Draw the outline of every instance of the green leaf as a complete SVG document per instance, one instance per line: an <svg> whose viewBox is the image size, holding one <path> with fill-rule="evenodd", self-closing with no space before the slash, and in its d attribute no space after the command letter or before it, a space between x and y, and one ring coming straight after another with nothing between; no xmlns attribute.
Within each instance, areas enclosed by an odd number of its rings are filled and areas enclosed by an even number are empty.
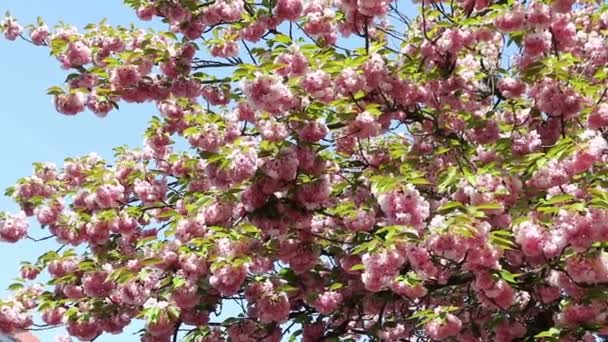
<svg viewBox="0 0 608 342"><path fill-rule="evenodd" d="M388 192L394 189L400 184L401 180L396 178L379 175L371 177L370 179L372 187L372 193L376 194L380 194Z"/></svg>
<svg viewBox="0 0 608 342"><path fill-rule="evenodd" d="M561 329L555 328L557 327L553 327L551 328L536 335L535 334L535 338L558 338L561 334Z"/></svg>
<svg viewBox="0 0 608 342"><path fill-rule="evenodd" d="M461 203L457 201L452 201L444 204L440 207L439 206L438 211L451 211L452 209L459 208L464 208L464 205Z"/></svg>
<svg viewBox="0 0 608 342"><path fill-rule="evenodd" d="M187 138L198 134L201 132L201 128L200 127L192 126L194 127L189 127L184 130L183 132L183 136Z"/></svg>
<svg viewBox="0 0 608 342"><path fill-rule="evenodd" d="M155 236L149 236L138 240L136 246L136 248L140 248L145 245L157 239L157 237Z"/></svg>
<svg viewBox="0 0 608 342"><path fill-rule="evenodd" d="M489 242L494 245L506 250L516 249L516 245L513 240L513 236L510 232L503 230L494 231L490 232Z"/></svg>
<svg viewBox="0 0 608 342"><path fill-rule="evenodd" d="M492 202L494 203L486 203L474 206L473 208L480 210L499 210L503 209L503 205L500 203Z"/></svg>
<svg viewBox="0 0 608 342"><path fill-rule="evenodd" d="M170 32L162 32L161 35L162 35L173 40L177 41L178 39L176 35L174 33Z"/></svg>
<svg viewBox="0 0 608 342"><path fill-rule="evenodd" d="M365 269L365 266L362 264L356 264L352 266L349 270L350 271L360 271Z"/></svg>
<svg viewBox="0 0 608 342"><path fill-rule="evenodd" d="M21 289L25 287L24 284L20 283L14 283L10 285L9 284L8 289L11 291L16 291Z"/></svg>
<svg viewBox="0 0 608 342"><path fill-rule="evenodd" d="M420 178L412 178L407 180L407 183L415 185L431 185L432 183L427 180L427 179L419 177Z"/></svg>
<svg viewBox="0 0 608 342"><path fill-rule="evenodd" d="M170 305L167 309L168 312L170 316L174 318L178 318L180 315L180 311L176 306Z"/></svg>
<svg viewBox="0 0 608 342"><path fill-rule="evenodd" d="M332 291L338 290L344 287L344 284L340 283L335 283L333 284L328 288Z"/></svg>
<svg viewBox="0 0 608 342"><path fill-rule="evenodd" d="M520 282L516 279L516 278L522 275L520 274L514 274L506 270L499 270L498 273L499 277L501 278L509 283L516 284Z"/></svg>
<svg viewBox="0 0 608 342"><path fill-rule="evenodd" d="M144 259L141 263L142 266L149 266L156 265L162 262L162 259L158 258L146 258L148 259Z"/></svg>
<svg viewBox="0 0 608 342"><path fill-rule="evenodd" d="M278 288L279 291L284 292L298 292L300 289L297 287L290 285L283 285Z"/></svg>
<svg viewBox="0 0 608 342"><path fill-rule="evenodd" d="M47 95L60 95L65 94L65 92L61 87L57 86L53 86L47 89Z"/></svg>
<svg viewBox="0 0 608 342"><path fill-rule="evenodd" d="M184 286L186 283L185 279L177 276L172 278L172 283L174 288L178 288Z"/></svg>
<svg viewBox="0 0 608 342"><path fill-rule="evenodd" d="M291 44L292 41L290 37L286 35L282 34L276 34L273 40L280 43L287 44Z"/></svg>
<svg viewBox="0 0 608 342"><path fill-rule="evenodd" d="M564 194L562 195L554 196L547 200L541 202L544 204L550 205L560 203L567 202L575 198L574 196L568 194Z"/></svg>
<svg viewBox="0 0 608 342"><path fill-rule="evenodd" d="M441 178L443 180L439 183L438 188L439 192L442 193L446 192L449 188L456 184L459 178L458 175L458 169L453 166L448 169L447 174Z"/></svg>

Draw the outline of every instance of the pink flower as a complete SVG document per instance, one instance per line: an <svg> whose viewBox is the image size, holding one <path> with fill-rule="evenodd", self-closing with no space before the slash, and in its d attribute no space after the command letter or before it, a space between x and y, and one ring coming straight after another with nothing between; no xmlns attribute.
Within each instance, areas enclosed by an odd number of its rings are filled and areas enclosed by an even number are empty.
<svg viewBox="0 0 608 342"><path fill-rule="evenodd" d="M304 325L303 330L302 339L303 337L303 342L316 342L320 340L323 335L326 329L326 328L323 322L316 322L318 323L308 324Z"/></svg>
<svg viewBox="0 0 608 342"><path fill-rule="evenodd" d="M385 62L382 56L378 54L372 54L368 60L363 64L363 75L366 81L366 89L373 89L377 87L387 78L388 74L388 70Z"/></svg>
<svg viewBox="0 0 608 342"><path fill-rule="evenodd" d="M350 124L349 128L352 133L356 136L363 139L368 138L374 137L380 134L381 125L371 113L366 111L357 115L354 121Z"/></svg>
<svg viewBox="0 0 608 342"><path fill-rule="evenodd" d="M596 308L590 305L572 303L564 308L561 312L557 314L556 321L568 327L575 327L588 324L593 322L597 320L599 312Z"/></svg>
<svg viewBox="0 0 608 342"><path fill-rule="evenodd" d="M238 291L246 277L247 273L245 266L241 265L239 266L225 265L212 272L209 282L212 286L218 290L225 296L229 296L234 294Z"/></svg>
<svg viewBox="0 0 608 342"><path fill-rule="evenodd" d="M97 116L101 118L105 117L109 112L115 108L114 103L108 99L100 96L94 93L88 96L87 104L87 108Z"/></svg>
<svg viewBox="0 0 608 342"><path fill-rule="evenodd" d="M420 194L413 185L409 184L402 190L389 192L389 193L379 195L378 200L380 207L386 215L389 222L397 224L411 225L415 227L420 227L430 214L430 205Z"/></svg>
<svg viewBox="0 0 608 342"><path fill-rule="evenodd" d="M498 88L503 96L510 98L517 98L521 96L525 92L526 88L526 84L519 79L515 79L510 77L506 77L508 78L501 79L498 84Z"/></svg>
<svg viewBox="0 0 608 342"><path fill-rule="evenodd" d="M513 139L511 148L514 154L521 155L528 154L536 151L542 144L540 137L536 130L532 130L525 135L521 137L516 131L511 138Z"/></svg>
<svg viewBox="0 0 608 342"><path fill-rule="evenodd" d="M560 163L556 160L551 160L532 175L532 177L527 182L528 185L535 187L539 189L547 189L567 183L569 181L570 177L563 163Z"/></svg>
<svg viewBox="0 0 608 342"><path fill-rule="evenodd" d="M47 324L52 326L59 325L62 323L63 316L64 314L67 310L63 307L59 306L52 309L48 309L44 311L43 312L41 316L42 320Z"/></svg>
<svg viewBox="0 0 608 342"><path fill-rule="evenodd" d="M463 48L471 43L473 38L470 32L468 31L457 29L446 29L436 43L438 48L444 52L448 52L453 55L457 55Z"/></svg>
<svg viewBox="0 0 608 342"><path fill-rule="evenodd" d="M228 88L213 87L209 86L203 86L201 95L212 105L227 105L230 101L230 89Z"/></svg>
<svg viewBox="0 0 608 342"><path fill-rule="evenodd" d="M439 318L430 321L425 327L425 333L430 337L435 340L439 340L440 341L448 338L449 337L457 335L462 327L462 323L460 319L452 314L447 314L444 320Z"/></svg>
<svg viewBox="0 0 608 342"><path fill-rule="evenodd" d="M287 148L280 151L277 157L265 159L260 168L262 172L272 179L288 181L295 179L299 164L298 154L295 149Z"/></svg>
<svg viewBox="0 0 608 342"><path fill-rule="evenodd" d="M161 8L161 12L167 19L171 24L180 24L190 19L191 17L191 12L189 11L179 3L177 4L172 3Z"/></svg>
<svg viewBox="0 0 608 342"><path fill-rule="evenodd" d="M324 315L328 315L335 311L342 302L342 296L339 292L333 291L326 291L319 295L313 304L315 308L320 314Z"/></svg>
<svg viewBox="0 0 608 342"><path fill-rule="evenodd" d="M333 100L335 95L333 89L331 76L327 73L321 70L308 72L300 81L300 84L307 93L312 97L322 102L327 103Z"/></svg>
<svg viewBox="0 0 608 342"><path fill-rule="evenodd" d="M197 218L198 218L207 225L218 225L222 224L229 219L232 215L234 206L230 203L226 202L222 202L216 201L202 209L202 210Z"/></svg>
<svg viewBox="0 0 608 342"><path fill-rule="evenodd" d="M20 34L23 28L15 19L9 16L4 19L0 25L0 29L1 27L4 31L4 35L7 40L14 41Z"/></svg>
<svg viewBox="0 0 608 342"><path fill-rule="evenodd" d="M411 328L403 324L399 323L394 327L386 327L382 330L378 332L378 337L383 341L387 342L392 341L407 340L411 333ZM459 342L464 342L463 340Z"/></svg>
<svg viewBox="0 0 608 342"><path fill-rule="evenodd" d="M22 212L16 215L12 215L8 214L4 218L0 219L0 239L5 242L14 243L22 239L26 236L29 225L26 219L26 214Z"/></svg>
<svg viewBox="0 0 608 342"><path fill-rule="evenodd" d="M504 32L512 32L517 31L523 28L525 19L525 14L524 9L520 6L516 6L505 13L496 18L494 23L497 29Z"/></svg>
<svg viewBox="0 0 608 342"><path fill-rule="evenodd" d="M55 223L57 220L62 208L59 208L47 206L37 207L34 211L36 217L41 225L47 225Z"/></svg>
<svg viewBox="0 0 608 342"><path fill-rule="evenodd" d="M124 284L119 284L114 292L111 296L112 300L118 303L128 305L142 305L147 299L149 295L149 291L145 289L143 285L138 283L137 281L132 280Z"/></svg>
<svg viewBox="0 0 608 342"><path fill-rule="evenodd" d="M251 23L240 31L240 35L244 40L252 42L258 42L266 32L267 28L267 21L260 19Z"/></svg>
<svg viewBox="0 0 608 342"><path fill-rule="evenodd" d="M567 259L565 269L567 273L575 282L585 284L594 284L608 282L608 256L604 254L596 257L580 257L574 256Z"/></svg>
<svg viewBox="0 0 608 342"><path fill-rule="evenodd" d="M87 296L96 297L107 297L114 288L115 284L108 279L108 274L104 271L99 271L93 272L87 274L82 277L82 288L84 292Z"/></svg>
<svg viewBox="0 0 608 342"><path fill-rule="evenodd" d="M234 41L225 40L220 44L216 44L211 47L210 52L212 56L217 57L225 58L234 57L238 56L239 50L238 44Z"/></svg>
<svg viewBox="0 0 608 342"><path fill-rule="evenodd" d="M588 118L588 127L596 130L608 126L608 104L602 103L595 108Z"/></svg>
<svg viewBox="0 0 608 342"><path fill-rule="evenodd" d="M91 50L84 42L80 41L76 41L68 44L67 50L61 57L62 64L66 68L70 68L79 67L89 63L92 61Z"/></svg>
<svg viewBox="0 0 608 342"><path fill-rule="evenodd" d="M74 258L64 258L51 261L48 265L48 271L51 276L57 278L62 277L71 272L75 270L79 261L77 258L73 257Z"/></svg>
<svg viewBox="0 0 608 342"><path fill-rule="evenodd" d="M142 76L137 65L122 65L112 70L110 78L110 82L114 88L119 89L125 88L133 85L139 81Z"/></svg>
<svg viewBox="0 0 608 342"><path fill-rule="evenodd" d="M257 331L256 323L250 320L236 321L227 328L227 333L230 338L230 341L237 342L253 342L256 340L255 337L256 329Z"/></svg>
<svg viewBox="0 0 608 342"><path fill-rule="evenodd" d="M204 257L198 255L194 253L192 253L185 255L181 255L179 260L180 266L189 276L194 276L199 277L207 273L207 263Z"/></svg>
<svg viewBox="0 0 608 342"><path fill-rule="evenodd" d="M344 218L343 221L345 227L350 230L355 232L362 231L369 231L373 228L376 221L374 211L368 211L359 209L353 214Z"/></svg>
<svg viewBox="0 0 608 342"><path fill-rule="evenodd" d="M528 8L527 20L527 24L535 27L539 29L543 29L548 27L551 21L551 11L549 6L541 2L532 2Z"/></svg>
<svg viewBox="0 0 608 342"><path fill-rule="evenodd" d="M577 29L575 23L572 22L568 16L562 15L553 20L551 25L552 37L554 37L555 41L556 48L560 51L565 51L577 44Z"/></svg>
<svg viewBox="0 0 608 342"><path fill-rule="evenodd" d="M263 295L262 297L255 302L257 315L261 322L266 323L270 323L274 322L281 323L288 320L291 307L288 297L283 291L279 293L272 293Z"/></svg>
<svg viewBox="0 0 608 342"><path fill-rule="evenodd" d="M160 201L164 200L167 190L167 183L166 179L154 179L150 181L143 181L139 179L135 181L134 191L141 201L149 205L154 204Z"/></svg>
<svg viewBox="0 0 608 342"><path fill-rule="evenodd" d="M460 261L464 256L466 252L467 247L463 238L457 234L449 233L443 234L435 234L429 238L428 243L428 247L435 253L447 259L456 261Z"/></svg>
<svg viewBox="0 0 608 342"><path fill-rule="evenodd" d="M430 255L428 251L421 247L413 245L411 245L406 248L407 259L411 265L413 270L417 271L417 274L421 275L425 277L430 277L434 276L438 273L438 269L433 263Z"/></svg>
<svg viewBox="0 0 608 342"><path fill-rule="evenodd" d="M140 20L144 21L148 21L152 19L154 14L154 7L151 5L147 5L145 6L140 6L136 11L137 16Z"/></svg>
<svg viewBox="0 0 608 342"><path fill-rule="evenodd" d="M571 11L573 6L575 2L575 0L558 0L551 2L551 8L555 11L561 13L567 13Z"/></svg>
<svg viewBox="0 0 608 342"><path fill-rule="evenodd" d="M483 124L478 127L474 128L471 133L472 140L473 139L481 144L487 144L495 142L500 136L500 130L498 124L496 120L489 119Z"/></svg>
<svg viewBox="0 0 608 342"><path fill-rule="evenodd" d="M260 184L254 183L245 188L241 194L241 202L245 207L248 212L252 212L262 207L266 202L269 196L265 194L262 190L262 186Z"/></svg>
<svg viewBox="0 0 608 342"><path fill-rule="evenodd" d="M248 147L243 150L236 150L229 158L231 162L229 169L229 177L233 182L238 183L242 182L252 177L255 173L257 169L257 155L256 150L252 147Z"/></svg>
<svg viewBox="0 0 608 342"><path fill-rule="evenodd" d="M83 111L84 111L87 98L85 94L81 92L69 92L71 93L55 95L54 102L56 110L60 113L67 115L75 115Z"/></svg>
<svg viewBox="0 0 608 342"><path fill-rule="evenodd" d="M365 85L365 81L364 77L351 68L345 68L335 80L335 91L341 94L348 96L354 94L363 89Z"/></svg>
<svg viewBox="0 0 608 342"><path fill-rule="evenodd" d="M276 73L282 76L298 76L303 75L308 69L308 60L296 45L289 48L288 52L284 52L280 54L275 58L274 62L277 64L281 64L282 66L276 70Z"/></svg>
<svg viewBox="0 0 608 342"><path fill-rule="evenodd" d="M221 21L230 22L238 21L241 17L244 10L244 2L241 0L218 0L211 4L210 6L206 7L203 13L204 23L207 25L215 25Z"/></svg>
<svg viewBox="0 0 608 342"><path fill-rule="evenodd" d="M393 281L390 286L391 290L396 293L407 297L412 299L421 298L425 296L428 292L426 288L420 284L411 285L404 281Z"/></svg>
<svg viewBox="0 0 608 342"><path fill-rule="evenodd" d="M97 205L103 209L111 208L115 208L123 204L124 197L125 197L124 193L125 189L120 183L117 182L113 184L104 184L98 187L95 193L94 200Z"/></svg>
<svg viewBox="0 0 608 342"><path fill-rule="evenodd" d="M25 264L21 266L20 273L21 277L28 280L32 280L36 279L40 272L40 269L34 266L27 264Z"/></svg>
<svg viewBox="0 0 608 342"><path fill-rule="evenodd" d="M525 53L530 56L533 57L549 52L551 45L551 33L545 30L545 31L530 33L525 36L523 44Z"/></svg>
<svg viewBox="0 0 608 342"><path fill-rule="evenodd" d="M258 74L254 80L243 82L242 88L249 102L252 107L263 111L266 111L274 115L281 115L285 112L294 107L294 97L289 89L278 77L269 75L262 75Z"/></svg>
<svg viewBox="0 0 608 342"><path fill-rule="evenodd" d="M534 257L542 255L543 251L543 246L547 237L547 235L544 229L538 225L530 221L526 221L515 228L516 234L516 242L521 245L522 252L527 256Z"/></svg>
<svg viewBox="0 0 608 342"><path fill-rule="evenodd" d="M322 206L326 200L328 200L331 193L331 186L327 177L328 176L323 176L323 177L315 181L301 185L296 191L296 198L300 204L309 209L313 209L318 208Z"/></svg>
<svg viewBox="0 0 608 342"><path fill-rule="evenodd" d="M278 0L276 3L275 10L277 17L282 20L296 21L300 16L303 10L303 0Z"/></svg>
<svg viewBox="0 0 608 342"><path fill-rule="evenodd" d="M326 125L320 120L313 121L309 121L305 123L303 127L298 130L298 134L301 140L305 142L312 143L317 142L325 137L329 131Z"/></svg>
<svg viewBox="0 0 608 342"><path fill-rule="evenodd" d="M296 274L302 274L314 268L318 261L319 257L319 253L311 246L309 244L299 243L294 240L289 240L281 242L280 259L289 264Z"/></svg>
<svg viewBox="0 0 608 342"><path fill-rule="evenodd" d="M371 17L376 16L384 16L388 8L390 1L382 0L370 0L348 1L341 0L336 3L347 15L347 20L352 21L356 20L351 17L363 16L367 16ZM356 23L351 23L352 26Z"/></svg>
<svg viewBox="0 0 608 342"><path fill-rule="evenodd" d="M286 124L272 120L264 120L258 121L256 125L263 139L269 141L283 141L289 134Z"/></svg>
<svg viewBox="0 0 608 342"><path fill-rule="evenodd" d="M83 319L73 320L69 321L66 328L68 333L72 336L76 337L83 341L90 340L94 339L100 332L101 328L98 321L92 317L87 320Z"/></svg>
<svg viewBox="0 0 608 342"><path fill-rule="evenodd" d="M399 269L405 262L407 260L405 255L400 250L394 249L392 250L385 250L373 253L367 253L363 255L362 260L365 270L361 275L361 279L366 289L372 292L377 292L389 286L398 273Z"/></svg>
<svg viewBox="0 0 608 342"><path fill-rule="evenodd" d="M511 341L524 336L527 330L525 326L519 322L511 323L507 321L503 321L496 329L496 340L502 342Z"/></svg>
<svg viewBox="0 0 608 342"><path fill-rule="evenodd" d="M322 41L328 44L336 43L336 26L334 23L335 14L334 10L330 7L326 1L320 0L312 0L306 2L304 9L305 21L303 28L303 30L314 38L318 38Z"/></svg>
<svg viewBox="0 0 608 342"><path fill-rule="evenodd" d="M33 29L32 30L30 34L30 38L35 45L41 45L45 44L47 39L49 35L49 30L47 26L43 24Z"/></svg>

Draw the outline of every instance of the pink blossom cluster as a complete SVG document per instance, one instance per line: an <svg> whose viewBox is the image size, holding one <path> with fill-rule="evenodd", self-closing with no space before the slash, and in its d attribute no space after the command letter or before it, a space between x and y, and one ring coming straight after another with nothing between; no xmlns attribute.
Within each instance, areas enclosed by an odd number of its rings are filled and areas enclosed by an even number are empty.
<svg viewBox="0 0 608 342"><path fill-rule="evenodd" d="M255 109L268 112L273 115L282 115L288 110L297 105L296 100L290 90L276 77L268 75L257 75L255 79L251 81L244 82L242 86L244 92L247 96L249 104Z"/></svg>
<svg viewBox="0 0 608 342"><path fill-rule="evenodd" d="M406 261L406 259L402 252L398 250L386 250L371 254L364 254L362 257L362 262L365 268L364 272L361 276L363 283L368 291L377 292L389 286L397 274L399 269Z"/></svg>
<svg viewBox="0 0 608 342"><path fill-rule="evenodd" d="M443 340L449 337L457 335L461 328L462 324L461 320L457 317L452 314L447 314L444 319L439 318L432 321L428 323L425 327L425 331L428 336L435 340Z"/></svg>
<svg viewBox="0 0 608 342"><path fill-rule="evenodd" d="M424 221L428 218L430 211L430 205L410 183L403 190L390 192L390 193L379 195L378 199L381 210L386 214L391 223L409 225L416 227L421 227Z"/></svg>
<svg viewBox="0 0 608 342"><path fill-rule="evenodd" d="M37 162L32 175L21 179L5 192L19 204L19 214L0 214L0 241L54 239L60 246L21 266L21 280L10 286L14 296L0 303L0 331L9 334L34 326L31 312L39 310L43 324L65 327L70 337L90 341L102 334L120 334L138 319L146 325L139 333L141 341L168 342L187 334L192 341L373 340L516 341L559 331L560 341L587 341L606 333L606 305L600 294L608 280L608 257L603 249L608 237L608 197L605 183L608 115L606 81L608 14L598 3L572 0L494 4L486 0L462 0L449 5L423 2L418 17L405 16L398 1L344 0L291 0L265 1L219 0L200 4L190 1L130 1L138 19L166 24L164 31L94 24L81 31L63 24L50 28L41 21L25 30L10 14L0 23L0 30L9 41L19 38L48 50L69 73L62 85L49 88L57 112L72 116L87 110L102 118L123 103L146 104L156 113L147 124L142 148L118 147L111 162L94 155L67 159L62 166ZM228 302L239 312L224 320ZM291 332L292 323L301 324L301 331ZM27 228L35 220L42 230Z"/></svg>
<svg viewBox="0 0 608 342"><path fill-rule="evenodd" d="M3 241L13 243L18 241L26 237L28 230L29 225L27 221L24 213L20 213L16 215L12 215L8 214L3 217L0 216L0 239Z"/></svg>

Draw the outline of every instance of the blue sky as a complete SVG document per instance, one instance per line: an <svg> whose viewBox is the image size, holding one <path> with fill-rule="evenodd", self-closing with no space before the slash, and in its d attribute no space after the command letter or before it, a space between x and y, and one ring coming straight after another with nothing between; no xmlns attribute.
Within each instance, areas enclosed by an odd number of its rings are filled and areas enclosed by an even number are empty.
<svg viewBox="0 0 608 342"><path fill-rule="evenodd" d="M0 42L0 72L3 82L0 93L0 113L2 133L0 137L0 157L5 161L0 173L0 190L13 185L18 178L32 174L31 164L36 161L49 161L61 165L64 158L96 152L106 158L111 158L113 147L125 144L138 147L143 140L142 135L148 120L155 112L152 105L129 106L122 103L120 112L114 112L104 119L100 119L88 112L72 117L67 117L55 112L50 97L45 94L48 87L61 84L67 74L45 48L32 46L22 41L10 42L1 37ZM63 21L81 28L88 23L97 22L106 17L114 25L136 22L134 12L119 0L91 1L59 0L1 0L0 11L9 10L22 24L35 23L37 15L43 17L49 26ZM0 243L0 298L8 294L5 289L18 272L20 261L29 260L34 261L40 254L55 246L53 242L37 243L27 241L12 245ZM97 342L118 341L133 341L138 339L129 334L118 337L109 335ZM17 209L10 199L0 195L0 210L13 211ZM53 341L54 336L62 331L58 330L37 333L42 342ZM39 237L46 236L45 232L40 231L34 226L31 234Z"/></svg>

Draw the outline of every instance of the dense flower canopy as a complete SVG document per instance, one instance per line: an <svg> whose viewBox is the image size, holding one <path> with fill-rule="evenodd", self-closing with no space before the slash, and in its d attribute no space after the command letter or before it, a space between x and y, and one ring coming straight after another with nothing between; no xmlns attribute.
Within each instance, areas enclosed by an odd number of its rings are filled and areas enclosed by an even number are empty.
<svg viewBox="0 0 608 342"><path fill-rule="evenodd" d="M10 286L15 295L0 302L0 333L35 327L64 325L71 336L87 342L102 334L118 334L135 320L145 321L141 341L346 341L511 341L515 340L590 341L608 332L608 146L605 133L608 126L607 70L608 58L608 6L585 0L470 0L417 2L418 13L406 13L404 0L125 0L143 21L156 20L166 23L166 32L93 23L81 31L69 25L48 28L42 21L24 28L8 13L0 28L7 40L20 39L49 50L68 74L64 84L48 89L58 112L69 116L89 111L98 116L120 115L119 104L152 102L160 113L149 122L143 148L116 148L114 161L106 161L94 154L66 159L62 167L38 162L33 173L6 191L22 208L19 214L0 213L0 239L11 244L28 237L28 217L34 217L62 247L22 266L21 281ZM239 309L231 318L219 319L229 302ZM35 311L40 312L43 324L33 324ZM34 281L44 271L50 281Z"/></svg>

